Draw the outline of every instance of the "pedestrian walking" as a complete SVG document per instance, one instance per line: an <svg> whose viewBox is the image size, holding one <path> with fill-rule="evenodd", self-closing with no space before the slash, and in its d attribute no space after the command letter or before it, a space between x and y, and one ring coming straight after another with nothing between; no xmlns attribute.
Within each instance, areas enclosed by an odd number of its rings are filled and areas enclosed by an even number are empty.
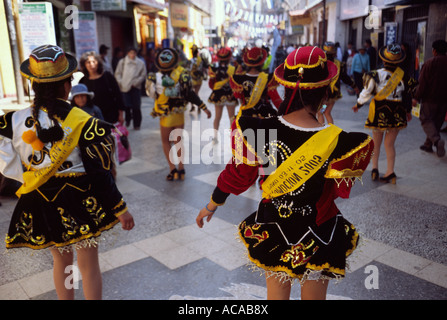
<svg viewBox="0 0 447 320"><path fill-rule="evenodd" d="M155 100L154 107L151 116L160 118L160 132L163 150L171 171L166 178L169 181L180 180L184 180L185 175L183 147L183 140L181 135L177 135L177 140L171 141L171 134L175 129L182 130L184 127L184 112L186 108L186 104L189 102L198 106L207 114L208 118L211 118L211 113L203 102L193 90L192 85L191 78L188 71L178 64L179 60L178 54L175 49L165 48L158 53L155 60L155 64L159 71L156 74L150 73L146 82L146 91L147 95ZM177 168L175 161L171 157L172 141L178 158Z"/></svg>
<svg viewBox="0 0 447 320"><path fill-rule="evenodd" d="M432 45L432 49L433 57L428 60L423 64L419 78L419 84L415 91L413 106L419 101L421 104L420 119L422 127L426 135L426 142L419 148L427 152L433 152L432 146L435 146L437 154L440 158L445 155L445 141L441 138L440 133L442 125L446 117L447 107L447 84L445 77L447 74L447 42L443 40L435 40Z"/></svg>
<svg viewBox="0 0 447 320"><path fill-rule="evenodd" d="M89 114L101 120L104 120L101 110L99 107L93 104L92 100L94 96L94 93L89 91L86 85L82 84L78 84L73 87L71 91L71 105L78 108L82 109Z"/></svg>
<svg viewBox="0 0 447 320"><path fill-rule="evenodd" d="M91 116L77 107L71 107L66 101L71 89L71 75L77 68L77 60L55 45L43 45L34 49L29 56L21 65L20 69L23 76L31 81L35 96L33 104L25 109L5 114L1 117L0 138L0 170L4 175L22 182L21 188L17 191L19 198L11 218L10 226L5 240L7 249L25 247L35 249L49 248L53 257L54 265L53 277L58 299L74 299L73 286L66 286L67 268L73 265L74 248L77 254L77 265L82 275L84 295L86 299L102 299L102 283L98 257L98 237L105 231L110 229L120 221L124 230L133 229L134 222L121 193L117 189L110 171L113 148L113 139L111 133L112 125Z"/></svg>
<svg viewBox="0 0 447 320"><path fill-rule="evenodd" d="M127 51L127 55L119 61L115 72L115 76L123 96L125 107L125 116L126 126L130 126L132 121L134 130L139 130L142 122L141 103L141 87L147 76L145 64L141 59L137 57L137 52L135 48L131 48Z"/></svg>
<svg viewBox="0 0 447 320"><path fill-rule="evenodd" d="M198 95L207 71L209 67L207 60L202 58L202 56L197 45L193 45L191 49L192 54L193 58L191 59L190 70L192 82L192 87L195 93ZM190 111L194 111L195 108L193 104ZM198 112L200 113L201 108L198 108Z"/></svg>
<svg viewBox="0 0 447 320"><path fill-rule="evenodd" d="M377 66L377 53L376 49L372 46L372 43L370 39L366 39L364 45L364 46L366 49L366 53L368 54L370 63L370 70L376 70Z"/></svg>
<svg viewBox="0 0 447 320"><path fill-rule="evenodd" d="M337 68L319 47L306 46L296 50L274 71L275 79L286 87L285 96L276 116L266 119L238 116L233 123L232 145L233 157L219 176L211 200L199 213L196 219L197 225L202 229L205 219L209 222L219 206L223 205L231 193L237 195L247 190L256 180L262 167L266 179L262 184L263 195L257 210L241 222L238 228L239 236L247 248L251 263L266 274L267 299L289 299L292 280L301 281L301 299L325 299L329 280L344 278L346 257L357 247L358 235L353 225L343 218L333 200L338 197L347 198L355 179L360 177L368 164L373 147L372 139L364 133L348 133L333 125L322 125L315 117L324 100L329 86L337 73ZM257 135L245 135L247 129L265 134Z"/></svg>
<svg viewBox="0 0 447 320"><path fill-rule="evenodd" d="M356 86L354 81L347 75L346 70L346 63L343 62L335 58L337 51L337 46L332 42L326 42L323 47L323 49L325 52L328 60L333 62L337 67L338 73L334 80L329 89L327 101L326 99L325 103L326 107L323 107L321 111L317 113L317 117L320 123L324 124L326 119L327 123L334 123L334 121L331 113L333 108L336 101L342 98L342 95L340 86L342 81L349 86L358 94L359 90Z"/></svg>
<svg viewBox="0 0 447 320"><path fill-rule="evenodd" d="M237 100L234 96L229 82L230 78L235 72L235 68L231 63L232 52L229 48L223 47L217 53L218 63L210 66L209 73L209 87L213 90L208 99L208 102L213 103L215 107L215 117L213 125L215 131L213 141L216 142L218 141L217 135L224 107L226 107L230 121L230 124L234 119Z"/></svg>
<svg viewBox="0 0 447 320"><path fill-rule="evenodd" d="M94 96L92 100L93 104L98 106L101 110L105 121L114 124L117 122L124 123L124 102L117 82L113 74L107 71L104 71L102 60L94 51L83 53L80 60L80 68L84 75L79 82L85 84L89 91L93 92Z"/></svg>
<svg viewBox="0 0 447 320"><path fill-rule="evenodd" d="M365 73L370 71L370 63L369 56L366 52L366 48L362 47L358 49L358 53L356 53L352 61L351 69L352 75L353 73L355 83L360 92L363 88L363 76Z"/></svg>
<svg viewBox="0 0 447 320"><path fill-rule="evenodd" d="M400 130L406 128L407 122L411 120L411 110L404 101L410 99L409 78L402 69L398 66L405 58L405 53L399 44L392 44L382 47L379 51L379 56L382 60L384 64L384 68L379 69L365 75L365 87L358 98L353 110L355 112L372 98L369 108L369 112L368 117L365 123L365 128L372 129L374 144L374 154L372 160L372 180L378 180L395 184L397 178L394 171L396 154L395 147L396 138ZM382 141L384 144L387 160L387 170L384 176L379 177L378 163Z"/></svg>

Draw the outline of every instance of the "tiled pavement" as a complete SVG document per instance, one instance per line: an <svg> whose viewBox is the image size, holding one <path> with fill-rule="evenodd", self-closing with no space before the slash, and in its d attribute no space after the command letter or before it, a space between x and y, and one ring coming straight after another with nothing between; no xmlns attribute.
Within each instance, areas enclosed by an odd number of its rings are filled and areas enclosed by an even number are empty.
<svg viewBox="0 0 447 320"><path fill-rule="evenodd" d="M186 124L190 164L186 165L186 180L182 182L165 182L168 168L162 152L157 121L148 116L154 101L144 96L143 101L143 122L141 131L129 130L133 156L132 160L119 166L117 182L136 221L136 227L131 231L124 231L118 226L103 235L100 247L100 262L103 275L103 299L248 299L262 299L266 298L265 279L246 266L245 248L236 238L236 225L246 216L255 210L260 193L256 185L240 196L231 196L224 207L219 208L213 219L200 230L195 224L195 216L208 200L218 176L229 156L228 145L224 136L214 149L209 141L212 119L206 119L204 114L186 113ZM447 299L447 157L441 159L432 154L423 153L418 147L425 139L418 120L414 118L397 139L396 186L370 181L370 170L365 173L363 184L357 183L348 200L337 200L337 204L347 219L356 225L363 239L361 245L350 260L350 271L342 282L329 285L328 299L362 299L366 300L413 299ZM52 259L48 251L15 250L0 253L0 299L56 299L52 277ZM350 111L355 99L345 93L344 100L337 102L333 113L336 124L348 131L366 131L363 127L368 108L362 108L357 115ZM5 234L15 199L2 198L0 210L0 233ZM230 125L225 113L221 123L221 132ZM299 298L299 284L292 287L292 298ZM209 90L204 84L201 90L202 99L208 98ZM386 162L382 148L380 170L385 171ZM83 299L81 280L75 298ZM193 135L202 132L200 141Z"/></svg>

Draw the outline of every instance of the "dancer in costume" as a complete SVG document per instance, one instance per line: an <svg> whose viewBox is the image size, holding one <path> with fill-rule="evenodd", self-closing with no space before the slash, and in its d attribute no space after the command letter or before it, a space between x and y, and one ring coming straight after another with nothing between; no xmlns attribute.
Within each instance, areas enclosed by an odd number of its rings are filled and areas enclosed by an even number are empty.
<svg viewBox="0 0 447 320"><path fill-rule="evenodd" d="M193 57L191 60L191 70L190 70L192 82L192 88L194 92L198 95L203 81L207 74L206 74L209 67L208 60L202 58L202 56L198 49L197 45L193 45L191 50ZM194 111L195 108L193 104L190 111ZM201 108L198 108L198 112L200 113Z"/></svg>
<svg viewBox="0 0 447 320"><path fill-rule="evenodd" d="M62 49L53 45L44 45L34 49L21 66L21 75L31 80L35 97L33 105L23 110L8 113L0 117L0 170L4 175L24 183L17 192L19 199L13 213L6 239L6 248L26 247L34 249L50 248L54 261L54 279L56 291L59 299L74 299L74 291L65 286L66 267L73 264L73 246L76 250L78 265L82 276L85 299L101 299L101 274L98 261L98 250L96 238L119 222L126 231L133 228L134 222L119 191L116 186L110 170L114 152L113 138L110 134L113 126L89 115L84 111L66 102L71 89L71 76L78 66L75 57L64 53Z"/></svg>
<svg viewBox="0 0 447 320"><path fill-rule="evenodd" d="M265 118L276 115L276 110L272 107L271 102L278 108L282 101L277 91L278 83L274 80L273 74L268 74L262 71L264 63L267 57L267 53L265 49L255 47L244 52L243 58L243 62L249 69L246 73L233 75L230 79L230 84L235 97L240 99L241 105L238 113L247 116Z"/></svg>
<svg viewBox="0 0 447 320"><path fill-rule="evenodd" d="M328 59L333 62L339 70L339 75L336 79L332 84L329 91L328 98L325 102L326 108L317 114L317 117L320 123L325 123L325 117L327 123L334 123L333 118L331 114L333 108L336 101L343 97L342 96L340 85L341 85L340 80L351 87L355 91L358 96L359 90L352 79L347 75L346 70L346 63L342 62L335 58L337 52L337 48L333 42L326 42L323 47Z"/></svg>
<svg viewBox="0 0 447 320"><path fill-rule="evenodd" d="M368 117L365 123L365 128L372 129L373 138L375 146L372 162L373 169L371 175L373 181L378 180L395 184L397 178L394 171L395 161L395 141L400 130L406 128L407 122L411 120L411 104L404 101L411 101L410 89L409 83L415 83L404 72L398 65L405 59L405 52L403 52L399 44L392 44L382 47L379 51L379 57L383 60L384 68L368 73L364 76L364 88L357 99L357 103L353 108L354 113L372 98L369 108L369 112ZM383 139L387 158L387 170L384 176L379 178L378 164L381 146Z"/></svg>
<svg viewBox="0 0 447 320"><path fill-rule="evenodd" d="M193 90L189 72L182 67L178 65L179 58L177 52L170 48L165 48L158 53L155 60L155 64L159 72L149 74L146 84L146 93L155 100L154 108L151 115L160 118L160 130L163 149L166 158L170 168L170 172L166 178L168 181L179 180L183 180L185 175L185 171L183 163L183 142L181 136L173 142L177 150L177 154L179 161L177 170L176 165L170 155L171 146L170 135L174 129L184 129L184 112L188 101L196 105L206 113L209 119L211 117L211 113L206 106Z"/></svg>
<svg viewBox="0 0 447 320"><path fill-rule="evenodd" d="M210 202L199 212L195 222L203 228L205 217L209 222L218 207L223 205L230 194L240 194L249 188L256 180L261 167L266 176L262 186L263 194L257 210L239 224L239 234L248 251L249 258L254 265L264 271L266 276L268 299L289 299L291 283L296 278L302 283L301 298L306 299L325 299L329 279L344 278L346 259L357 246L358 234L353 225L342 216L334 202L337 197L348 198L355 179L360 178L369 162L373 147L372 139L364 133L348 133L333 125L321 125L315 116L325 98L330 84L338 74L337 68L318 47L306 46L293 51L275 71L275 79L286 87L285 98L278 111L278 116L266 119L238 116L234 122L232 140L233 158L219 176ZM250 130L264 132L265 139L258 134L250 134Z"/></svg>
<svg viewBox="0 0 447 320"><path fill-rule="evenodd" d="M237 101L233 94L229 81L230 77L235 73L235 67L230 64L232 53L230 49L223 47L217 53L218 63L211 66L209 70L209 87L213 90L208 100L211 103L215 104L215 117L213 125L215 130L215 136L213 140L217 143L217 134L224 107L227 106L228 115L231 123L234 119Z"/></svg>

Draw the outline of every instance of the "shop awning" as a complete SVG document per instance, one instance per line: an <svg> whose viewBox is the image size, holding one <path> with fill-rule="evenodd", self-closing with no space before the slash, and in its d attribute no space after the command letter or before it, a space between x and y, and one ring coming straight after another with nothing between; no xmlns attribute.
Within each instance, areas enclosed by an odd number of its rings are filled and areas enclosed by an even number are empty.
<svg viewBox="0 0 447 320"><path fill-rule="evenodd" d="M311 9L313 9L318 5L322 3L322 0L315 0L310 2L307 6L302 9L289 11L290 18L290 22L292 26L300 25L304 25L311 24L312 20L310 13Z"/></svg>
<svg viewBox="0 0 447 320"><path fill-rule="evenodd" d="M147 10L156 12L157 11L163 11L166 7L167 9L167 4L163 1L165 0L133 0L129 1L140 5L141 8L147 9Z"/></svg>

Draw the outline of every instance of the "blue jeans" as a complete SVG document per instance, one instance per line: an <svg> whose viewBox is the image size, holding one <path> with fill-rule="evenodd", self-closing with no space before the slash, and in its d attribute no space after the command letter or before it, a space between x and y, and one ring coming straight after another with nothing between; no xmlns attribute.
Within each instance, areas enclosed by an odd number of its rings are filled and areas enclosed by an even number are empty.
<svg viewBox="0 0 447 320"><path fill-rule="evenodd" d="M128 127L133 119L133 124L134 128L140 128L142 120L141 103L141 90L137 88L132 87L130 91L123 93L123 98L126 109L125 110L125 118L126 124Z"/></svg>

